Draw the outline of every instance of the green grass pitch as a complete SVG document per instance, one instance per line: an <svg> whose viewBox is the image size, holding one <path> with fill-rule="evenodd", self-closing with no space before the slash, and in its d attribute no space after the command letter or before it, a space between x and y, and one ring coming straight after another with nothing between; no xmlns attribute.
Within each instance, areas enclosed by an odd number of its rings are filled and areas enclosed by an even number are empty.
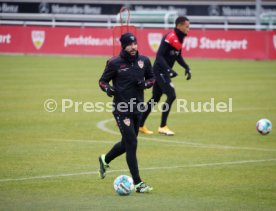
<svg viewBox="0 0 276 211"><path fill-rule="evenodd" d="M256 131L255 124L261 118L266 117L276 124L276 61L205 60L195 59L187 59L193 72L192 81L186 81L182 69L176 64L175 69L180 75L173 80L176 90L178 99L185 99L189 102L208 102L212 98L217 102L226 102L232 97L233 112L177 112L175 103L167 125L177 133L174 137L167 137L156 133L151 136L139 135L138 156L141 178L155 188L151 194L140 194L134 193L126 197L117 196L113 188L113 180L120 174L129 174L124 155L113 161L109 172L104 180L98 179L98 155L107 152L114 143L121 139L111 113L105 112L85 112L80 104L76 113L74 107L62 113L61 106L62 99L71 99L75 102L108 102L112 99L108 97L98 88L98 80L105 66L106 58L35 56L15 56L1 55L0 60L0 178L0 210L276 210L276 136L275 127L269 135L263 136ZM146 124L148 128L156 131L160 121L160 112L151 114ZM56 111L51 113L44 110L44 102L48 99L56 99L58 107ZM152 91L146 90L145 99L149 99Z"/></svg>

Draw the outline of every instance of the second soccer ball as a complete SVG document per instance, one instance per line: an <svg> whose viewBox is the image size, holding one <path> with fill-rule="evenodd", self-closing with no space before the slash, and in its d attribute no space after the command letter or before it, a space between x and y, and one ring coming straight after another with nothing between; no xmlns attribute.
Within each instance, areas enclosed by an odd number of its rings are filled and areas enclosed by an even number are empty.
<svg viewBox="0 0 276 211"><path fill-rule="evenodd" d="M262 118L264 119L261 119L257 122L256 127L256 129L260 134L265 135L271 132L272 128L272 124L268 119Z"/></svg>

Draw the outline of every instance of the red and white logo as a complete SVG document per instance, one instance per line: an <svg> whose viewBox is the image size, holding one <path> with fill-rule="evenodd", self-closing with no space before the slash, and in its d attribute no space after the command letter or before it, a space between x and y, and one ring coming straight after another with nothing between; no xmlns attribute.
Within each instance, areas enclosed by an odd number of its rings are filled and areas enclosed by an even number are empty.
<svg viewBox="0 0 276 211"><path fill-rule="evenodd" d="M32 41L36 49L38 50L43 46L45 39L45 31L35 30L33 30L31 34L32 36Z"/></svg>
<svg viewBox="0 0 276 211"><path fill-rule="evenodd" d="M126 126L130 126L130 119L126 117L123 121Z"/></svg>
<svg viewBox="0 0 276 211"><path fill-rule="evenodd" d="M140 60L138 62L138 66L142 69L144 66L144 61Z"/></svg>
<svg viewBox="0 0 276 211"><path fill-rule="evenodd" d="M273 42L275 50L276 50L276 34L274 35L273 36Z"/></svg>
<svg viewBox="0 0 276 211"><path fill-rule="evenodd" d="M11 42L11 38L12 38L11 34L0 34L0 44L10 44Z"/></svg>
<svg viewBox="0 0 276 211"><path fill-rule="evenodd" d="M159 47L163 36L162 33L148 33L148 42L150 47L153 52L157 52L157 51Z"/></svg>

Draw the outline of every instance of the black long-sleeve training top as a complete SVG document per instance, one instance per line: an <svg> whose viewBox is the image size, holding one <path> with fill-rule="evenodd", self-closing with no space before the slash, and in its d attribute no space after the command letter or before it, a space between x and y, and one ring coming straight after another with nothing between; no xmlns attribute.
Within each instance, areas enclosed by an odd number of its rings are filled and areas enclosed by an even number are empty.
<svg viewBox="0 0 276 211"><path fill-rule="evenodd" d="M178 29L174 28L175 29L171 32L164 35L161 41L161 43L158 50L155 62L153 68L154 72L159 71L163 73L168 73L168 69L171 69L176 61L185 69L189 69L189 67L181 55L182 50L182 46L184 39L186 36L186 34L182 32Z"/></svg>
<svg viewBox="0 0 276 211"><path fill-rule="evenodd" d="M112 81L113 87L115 91L113 100L114 104L114 112L121 112L118 108L118 103L124 103L128 104L128 108L126 112L122 113L135 113L139 112L137 108L137 104L144 102L144 88L149 88L153 85L155 81L152 69L151 63L148 57L141 55L137 52L136 56L132 56L124 50L122 50L119 56L111 58L112 59L108 60L104 71L99 81L99 86L104 92L110 86L109 82ZM136 104L131 108L129 103L135 101ZM138 84L142 81L142 87Z"/></svg>

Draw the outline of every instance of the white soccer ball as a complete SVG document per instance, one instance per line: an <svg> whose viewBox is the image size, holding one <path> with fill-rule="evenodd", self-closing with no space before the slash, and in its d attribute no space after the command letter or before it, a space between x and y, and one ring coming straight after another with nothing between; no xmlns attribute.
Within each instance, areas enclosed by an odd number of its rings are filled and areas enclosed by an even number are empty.
<svg viewBox="0 0 276 211"><path fill-rule="evenodd" d="M262 118L264 119L261 119L257 122L256 127L257 130L260 134L265 135L271 132L272 128L272 124L268 119Z"/></svg>
<svg viewBox="0 0 276 211"><path fill-rule="evenodd" d="M129 195L132 191L134 189L134 185L133 180L132 178L126 175L121 175L117 177L114 181L114 188L116 192L120 195Z"/></svg>

